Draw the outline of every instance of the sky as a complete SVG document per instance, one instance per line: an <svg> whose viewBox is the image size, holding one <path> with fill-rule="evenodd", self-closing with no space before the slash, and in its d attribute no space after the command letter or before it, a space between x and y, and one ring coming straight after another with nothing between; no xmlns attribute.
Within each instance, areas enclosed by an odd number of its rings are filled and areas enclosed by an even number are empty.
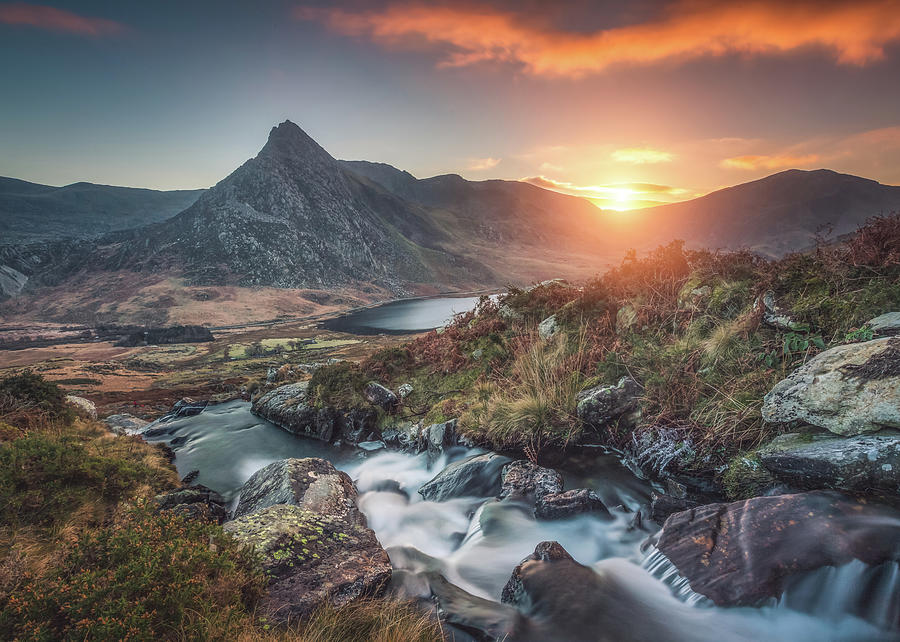
<svg viewBox="0 0 900 642"><path fill-rule="evenodd" d="M297 123L335 157L386 162L422 177L454 172L474 180L496 178L526 180L551 189L588 197L603 208L626 209L689 198L791 168L828 168L900 186L900 0L766 0L582 1L498 0L493 2L231 1L94 2L0 3L0 174L55 186L82 181L163 189L209 187L259 151L271 127L287 118Z"/></svg>

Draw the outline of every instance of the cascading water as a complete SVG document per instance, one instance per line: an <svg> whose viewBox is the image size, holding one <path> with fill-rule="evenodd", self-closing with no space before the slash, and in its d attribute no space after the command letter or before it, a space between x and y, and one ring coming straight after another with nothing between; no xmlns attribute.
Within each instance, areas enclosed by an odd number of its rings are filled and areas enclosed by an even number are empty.
<svg viewBox="0 0 900 642"><path fill-rule="evenodd" d="M450 462L446 456L430 464L426 456L387 452L369 455L291 436L249 412L249 403L231 402L165 425L170 430L156 437L172 444L180 473L200 469L199 481L231 497L256 468L285 457L325 457L350 474L359 489L359 505L383 546L388 550L395 570L395 591L405 596L427 596L429 579L437 574L481 601L479 608L495 608L498 614L511 610L498 602L513 569L543 541L558 541L577 561L594 569L611 590L601 595L576 595L566 600L583 600L594 621L612 631L624 624L626 633L608 639L655 640L791 640L900 640L900 632L891 629L900 608L900 567L895 563L869 567L857 561L839 568L824 568L792 579L781 599L759 608L719 608L692 590L667 559L646 542L649 533L634 526L634 511L648 498L651 487L613 462L604 462L598 473L579 477L575 483L593 488L610 507L612 520L588 515L557 521L535 521L530 508L514 502L482 497L459 498L441 502L426 501L416 491ZM559 639L559 613L547 612L529 615L527 639Z"/></svg>

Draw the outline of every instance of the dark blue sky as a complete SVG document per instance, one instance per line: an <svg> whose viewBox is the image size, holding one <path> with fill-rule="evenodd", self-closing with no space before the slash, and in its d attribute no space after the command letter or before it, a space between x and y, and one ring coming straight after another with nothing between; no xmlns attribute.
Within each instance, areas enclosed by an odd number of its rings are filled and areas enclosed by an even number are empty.
<svg viewBox="0 0 900 642"><path fill-rule="evenodd" d="M473 179L542 177L546 184L627 207L642 201L679 199L790 167L828 167L900 184L900 3L887 1L799 3L790 12L769 1L747 3L747 32L732 32L736 19L718 20L728 3L491 3L317 3L273 1L267 2L54 2L50 4L0 2L0 81L4 87L0 110L0 174L56 185L78 180L160 188L206 187L258 152L271 126L289 117L338 157L387 161L421 176L454 171Z"/></svg>

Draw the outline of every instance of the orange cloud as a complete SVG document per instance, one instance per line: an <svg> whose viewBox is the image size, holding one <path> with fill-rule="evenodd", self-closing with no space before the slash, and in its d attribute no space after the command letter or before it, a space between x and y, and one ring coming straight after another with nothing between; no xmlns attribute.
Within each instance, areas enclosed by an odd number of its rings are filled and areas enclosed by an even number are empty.
<svg viewBox="0 0 900 642"><path fill-rule="evenodd" d="M486 158L480 158L470 159L467 169L471 171L481 171L494 168L500 163L502 159L488 157Z"/></svg>
<svg viewBox="0 0 900 642"><path fill-rule="evenodd" d="M730 169L749 170L765 169L772 170L809 166L819 162L820 156L816 154L798 156L787 154L781 155L747 155L725 159L719 164L724 168Z"/></svg>
<svg viewBox="0 0 900 642"><path fill-rule="evenodd" d="M419 3L400 2L370 11L304 7L295 10L297 19L319 21L339 34L370 39L387 47L436 46L444 52L438 66L460 67L488 61L518 64L531 74L575 76L602 71L617 63L647 64L655 62L737 54L747 55L782 54L812 47L825 51L842 64L863 65L885 58L885 45L900 39L900 7L897 0L813 1L752 0L729 4L707 0L678 0L651 21L585 33L537 25L514 13L468 5L433 6Z"/></svg>
<svg viewBox="0 0 900 642"><path fill-rule="evenodd" d="M68 11L47 6L21 3L2 3L0 7L0 23L12 25L21 25L88 36L99 36L113 34L124 31L125 27L120 23L108 19L84 17Z"/></svg>
<svg viewBox="0 0 900 642"><path fill-rule="evenodd" d="M626 148L613 151L611 155L613 159L617 162L633 164L651 164L671 162L675 156L671 153L650 148Z"/></svg>

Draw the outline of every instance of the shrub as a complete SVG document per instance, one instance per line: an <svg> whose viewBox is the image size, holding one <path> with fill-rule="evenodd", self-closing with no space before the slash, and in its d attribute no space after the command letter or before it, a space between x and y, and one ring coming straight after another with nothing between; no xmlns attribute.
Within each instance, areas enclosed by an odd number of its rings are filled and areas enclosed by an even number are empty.
<svg viewBox="0 0 900 642"><path fill-rule="evenodd" d="M369 379L357 364L346 361L320 367L313 373L308 388L311 402L318 407L329 406L343 408L354 408L367 406L362 392Z"/></svg>
<svg viewBox="0 0 900 642"><path fill-rule="evenodd" d="M264 578L256 569L252 557L213 523L190 521L169 512L158 512L143 502L125 509L112 525L82 534L65 553L58 567L45 576L26 573L16 588L0 598L0 638L9 639L56 640L107 639L111 640L222 639L239 627L264 587Z"/></svg>
<svg viewBox="0 0 900 642"><path fill-rule="evenodd" d="M19 414L24 411L30 411L33 415L41 414L52 420L60 419L64 420L72 418L73 414L66 404L65 393L57 384L46 380L40 375L35 373L29 369L19 374L10 376L0 380L0 398L4 399L4 410L6 414Z"/></svg>

